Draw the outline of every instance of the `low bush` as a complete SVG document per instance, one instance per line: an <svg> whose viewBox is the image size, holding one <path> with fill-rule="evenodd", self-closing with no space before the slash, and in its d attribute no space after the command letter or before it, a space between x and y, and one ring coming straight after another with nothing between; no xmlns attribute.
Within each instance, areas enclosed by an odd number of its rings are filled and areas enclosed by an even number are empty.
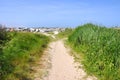
<svg viewBox="0 0 120 80"><path fill-rule="evenodd" d="M8 34L12 37L11 40L6 43L2 50L2 54L0 56L0 80L31 80L30 72L31 64L32 66L34 62L42 55L42 50L43 52L44 48L46 48L48 41L49 43L49 38L45 36L40 34L26 33L19 33L13 32Z"/></svg>

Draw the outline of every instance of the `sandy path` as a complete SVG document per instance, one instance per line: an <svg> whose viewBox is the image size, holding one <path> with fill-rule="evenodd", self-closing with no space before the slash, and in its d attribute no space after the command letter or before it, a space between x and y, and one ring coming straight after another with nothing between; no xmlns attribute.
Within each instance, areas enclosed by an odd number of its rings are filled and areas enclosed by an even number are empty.
<svg viewBox="0 0 120 80"><path fill-rule="evenodd" d="M68 52L69 52L64 46L64 44L62 40L58 40L60 41L56 41L50 44L51 49L50 49L49 53L51 57L51 68L49 72L48 77L45 77L44 80L96 80L95 78L91 77L85 77L87 76L83 69L81 67L80 69L76 68L76 63L75 65L74 60L72 56L70 56Z"/></svg>

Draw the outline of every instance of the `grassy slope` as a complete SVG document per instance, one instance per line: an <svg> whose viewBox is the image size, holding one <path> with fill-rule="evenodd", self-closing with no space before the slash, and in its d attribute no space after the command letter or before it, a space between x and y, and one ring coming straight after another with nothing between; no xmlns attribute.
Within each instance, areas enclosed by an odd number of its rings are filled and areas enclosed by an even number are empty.
<svg viewBox="0 0 120 80"><path fill-rule="evenodd" d="M12 39L5 45L7 46L4 46L2 55L0 56L1 64L0 62L1 67L0 72L1 73L0 78L3 80L31 80L31 77L33 76L30 75L31 71L30 69L32 64L42 55L42 51L43 51L45 47L46 49L47 44L49 41L48 37L44 36L44 35L29 33L15 33L13 34L12 32L11 36L12 34Z"/></svg>
<svg viewBox="0 0 120 80"><path fill-rule="evenodd" d="M57 36L58 39L65 38L67 38L73 31L74 30L70 28L66 28L65 31L60 32Z"/></svg>
<svg viewBox="0 0 120 80"><path fill-rule="evenodd" d="M104 27L97 26L97 25L90 24L86 24L81 26L80 26L74 31L72 35L69 36L68 41L69 43L73 48L75 50L79 53L77 54L82 54L83 56L83 63L85 68L88 73L96 75L99 79L104 80L120 80L120 48L120 30L109 29Z"/></svg>

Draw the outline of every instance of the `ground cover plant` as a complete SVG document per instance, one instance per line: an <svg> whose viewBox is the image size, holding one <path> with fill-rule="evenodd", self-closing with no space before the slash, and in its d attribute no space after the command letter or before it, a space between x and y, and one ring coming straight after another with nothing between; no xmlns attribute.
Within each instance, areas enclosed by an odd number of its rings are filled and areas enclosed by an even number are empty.
<svg viewBox="0 0 120 80"><path fill-rule="evenodd" d="M120 30L111 28L107 28L103 26L96 25L89 23L84 25L83 25L76 28L74 32L70 35L68 39L68 43L72 46L73 49L77 51L78 54L82 54L83 55L83 59L82 63L84 64L84 67L89 74L93 74L99 78L101 80L120 80Z"/></svg>
<svg viewBox="0 0 120 80"><path fill-rule="evenodd" d="M6 36L9 36L9 39L7 39L8 41L7 40L1 48L0 55L0 80L30 80L32 79L32 75L30 74L31 72L31 67L37 59L41 56L44 49L46 48L49 41L49 38L43 35L39 34L30 33L24 32L25 33L20 32L22 33L14 32L9 32ZM6 41L1 38L0 40L3 42ZM2 35L4 35L4 33L0 33L0 37ZM3 37L5 38L5 36Z"/></svg>

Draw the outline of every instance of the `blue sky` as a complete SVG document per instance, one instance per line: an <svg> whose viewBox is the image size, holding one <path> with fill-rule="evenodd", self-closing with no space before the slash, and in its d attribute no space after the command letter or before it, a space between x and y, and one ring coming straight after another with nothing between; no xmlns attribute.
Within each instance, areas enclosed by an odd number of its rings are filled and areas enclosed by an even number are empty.
<svg viewBox="0 0 120 80"><path fill-rule="evenodd" d="M15 27L21 26L32 27L43 27L41 26L50 27L75 27L82 24L89 22L91 22L97 24L108 26L120 26L120 0L0 0L0 22L1 24L5 24L6 26Z"/></svg>

